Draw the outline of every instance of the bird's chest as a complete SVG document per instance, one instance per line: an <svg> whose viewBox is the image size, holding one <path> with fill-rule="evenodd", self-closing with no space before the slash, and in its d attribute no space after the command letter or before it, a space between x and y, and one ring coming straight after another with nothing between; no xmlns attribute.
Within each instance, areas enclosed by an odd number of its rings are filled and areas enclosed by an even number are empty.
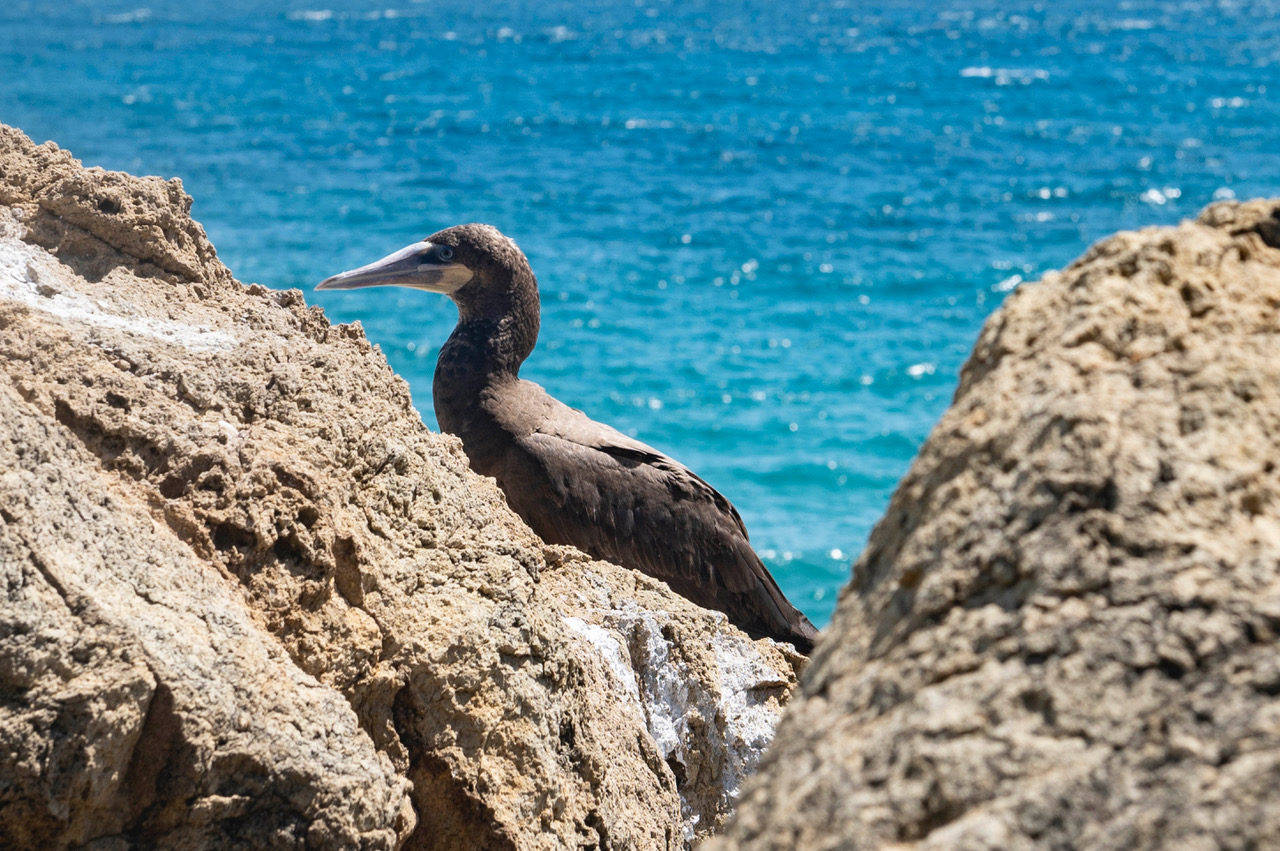
<svg viewBox="0 0 1280 851"><path fill-rule="evenodd" d="M473 393L469 399L462 400L450 393L437 393L434 401L437 419L442 431L459 437L471 466L476 472L502 480L507 457L514 440L512 435L492 409L483 393Z"/></svg>

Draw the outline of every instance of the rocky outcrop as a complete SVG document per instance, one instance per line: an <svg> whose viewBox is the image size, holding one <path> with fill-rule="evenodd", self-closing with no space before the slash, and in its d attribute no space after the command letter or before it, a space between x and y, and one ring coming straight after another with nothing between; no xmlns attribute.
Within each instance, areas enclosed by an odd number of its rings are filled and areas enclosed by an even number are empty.
<svg viewBox="0 0 1280 851"><path fill-rule="evenodd" d="M1110 237L1068 268L1014 293L986 324L950 408L927 441L872 535L765 761L739 802L739 814L712 848L870 848L898 844L932 848L1261 847L1280 837L1280 293L1280 204L1212 205L1195 222Z"/></svg>
<svg viewBox="0 0 1280 851"><path fill-rule="evenodd" d="M559 847L674 848L720 825L788 697L799 658L768 641L756 641L641 575L541 542L509 511L493 482L470 472L456 440L424 428L404 385L355 326L333 326L298 293L243 286L219 263L178 182L84 169L66 153L0 127L0 576L0 845L139 843L181 848L233 844L263 847Z"/></svg>

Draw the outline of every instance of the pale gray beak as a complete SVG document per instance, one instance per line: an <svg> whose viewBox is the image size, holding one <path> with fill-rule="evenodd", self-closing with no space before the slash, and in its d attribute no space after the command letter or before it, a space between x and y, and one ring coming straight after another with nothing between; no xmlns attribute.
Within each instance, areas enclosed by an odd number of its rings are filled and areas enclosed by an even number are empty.
<svg viewBox="0 0 1280 851"><path fill-rule="evenodd" d="M425 240L412 244L370 264L331 276L315 286L317 290L345 290L377 286L402 286L450 295L471 280L472 270L460 263L443 260L440 256L440 247Z"/></svg>

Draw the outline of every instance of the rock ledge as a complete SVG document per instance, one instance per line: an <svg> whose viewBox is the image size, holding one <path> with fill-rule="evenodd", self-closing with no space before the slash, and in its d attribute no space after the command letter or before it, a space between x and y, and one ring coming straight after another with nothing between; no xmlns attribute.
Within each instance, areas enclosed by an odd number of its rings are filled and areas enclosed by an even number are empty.
<svg viewBox="0 0 1280 851"><path fill-rule="evenodd" d="M298 293L242 286L218 260L178 182L86 169L64 152L0 126L0 493L0 688L0 844L146 843L174 847L561 847L678 848L721 825L739 784L767 744L800 660L769 641L756 641L641 575L539 541L508 509L494 483L470 472L455 439L428 431L414 410L406 387L356 326L333 326Z"/></svg>

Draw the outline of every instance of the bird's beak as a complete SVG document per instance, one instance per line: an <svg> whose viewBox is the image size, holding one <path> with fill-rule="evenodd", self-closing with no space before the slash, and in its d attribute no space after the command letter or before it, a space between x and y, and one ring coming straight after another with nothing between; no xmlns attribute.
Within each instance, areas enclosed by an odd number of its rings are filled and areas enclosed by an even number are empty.
<svg viewBox="0 0 1280 851"><path fill-rule="evenodd" d="M345 290L385 285L409 287L450 295L471 280L473 272L462 263L442 261L438 256L436 246L427 241L420 241L407 246L375 262L331 276L317 285L316 290Z"/></svg>

